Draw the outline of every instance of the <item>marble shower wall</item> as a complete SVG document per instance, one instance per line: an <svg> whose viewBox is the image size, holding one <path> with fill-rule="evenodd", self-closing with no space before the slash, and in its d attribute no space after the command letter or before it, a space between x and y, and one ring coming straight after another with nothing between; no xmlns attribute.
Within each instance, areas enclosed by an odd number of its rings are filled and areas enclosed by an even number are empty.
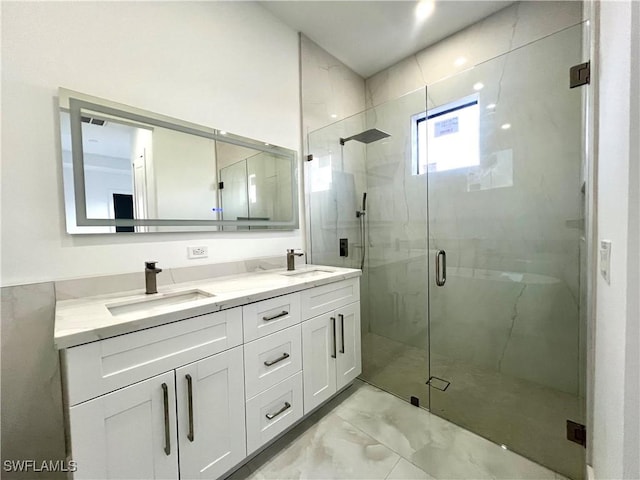
<svg viewBox="0 0 640 480"><path fill-rule="evenodd" d="M307 184L306 201L309 223L307 234L307 242L309 246L310 263L360 269L363 254L362 243L362 220L356 217L356 211L361 209L363 194L366 190L367 182L365 162L365 146L354 141L347 142L344 146L340 145L340 139L360 132L364 129L365 119L364 114L358 114L318 130L309 135L309 148L314 157L314 161L306 163ZM361 278L361 298L368 299L368 271L365 269ZM368 331L368 302L362 301L362 320L361 324L363 332ZM348 256L340 257L339 239L347 239Z"/></svg>
<svg viewBox="0 0 640 480"><path fill-rule="evenodd" d="M583 20L582 1L520 1L453 35L406 58L384 70L366 79L366 108L378 105L425 86L430 85L491 59L566 28L577 24ZM455 63L459 59L465 59L464 63Z"/></svg>
<svg viewBox="0 0 640 480"><path fill-rule="evenodd" d="M56 300L62 300L125 291L144 289L144 275L142 265L140 272L117 275L74 279L52 282L5 287L1 288L1 389L0 393L1 415L1 452L3 465L5 460L65 460L63 405L58 351L54 348L53 339ZM286 267L284 251L282 256L262 258L238 262L166 269L158 276L159 289L167 285L221 276ZM2 479L24 479L33 478L33 472L3 472ZM47 479L64 479L66 474L49 473L45 475ZM298 258L295 263L302 264L305 260Z"/></svg>
<svg viewBox="0 0 640 480"><path fill-rule="evenodd" d="M313 162L303 162L306 241L308 258L312 263L359 268L359 225L355 217L358 196L362 195L366 181L364 175L364 150L345 167L338 139L361 131L362 120L358 113L365 109L365 80L359 75L304 35L300 33L301 102L302 112L303 158L310 153L315 157ZM349 258L339 258L338 238L347 238L349 243ZM367 276L366 271L360 279L362 297L367 288ZM363 314L363 330L366 329L367 315ZM321 131L313 140L310 132ZM346 119L346 128L339 122ZM337 186L336 190L331 189L331 185ZM338 200L341 207L337 210ZM367 307L363 305L364 314Z"/></svg>
<svg viewBox="0 0 640 480"><path fill-rule="evenodd" d="M311 132L363 111L365 107L365 98L364 79L336 58L323 49L303 34L300 34L300 52L301 84L303 148L305 154L314 152L308 150L307 135Z"/></svg>

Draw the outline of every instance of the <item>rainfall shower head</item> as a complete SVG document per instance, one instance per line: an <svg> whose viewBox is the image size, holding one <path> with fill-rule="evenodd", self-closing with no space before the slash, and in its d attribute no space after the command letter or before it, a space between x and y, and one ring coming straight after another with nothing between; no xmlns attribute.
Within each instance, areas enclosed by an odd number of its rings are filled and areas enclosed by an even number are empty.
<svg viewBox="0 0 640 480"><path fill-rule="evenodd" d="M370 129L355 135L345 138L340 138L340 144L344 145L346 141L355 140L367 144L374 142L381 139L386 138L391 135L378 129Z"/></svg>

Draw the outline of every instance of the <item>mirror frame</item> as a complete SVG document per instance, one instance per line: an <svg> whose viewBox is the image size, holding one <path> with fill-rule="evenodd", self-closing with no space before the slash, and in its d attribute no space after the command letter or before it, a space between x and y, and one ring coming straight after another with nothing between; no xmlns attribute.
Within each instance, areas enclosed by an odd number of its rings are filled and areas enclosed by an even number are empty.
<svg viewBox="0 0 640 480"><path fill-rule="evenodd" d="M294 230L299 228L298 161L296 151L280 147L215 129L144 110L60 87L59 92L59 111L69 112L70 117L73 183L75 201L76 227L95 227L167 226L176 227L211 226L264 227L256 230L249 229L241 231ZM105 219L87 218L82 130L82 109L117 117L134 122L155 126L269 153L290 160L291 170L292 219L285 221L259 220L210 220L188 219ZM119 232L122 233L179 233L179 229L163 232ZM219 171L216 165L216 176ZM80 231L68 233L84 233ZM111 234L116 232L100 232ZM65 197L65 203L70 200Z"/></svg>

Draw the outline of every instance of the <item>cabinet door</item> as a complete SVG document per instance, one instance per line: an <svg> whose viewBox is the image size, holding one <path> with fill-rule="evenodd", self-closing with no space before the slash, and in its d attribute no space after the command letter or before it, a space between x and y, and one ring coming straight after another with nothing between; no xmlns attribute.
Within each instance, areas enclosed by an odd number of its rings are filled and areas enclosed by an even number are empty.
<svg viewBox="0 0 640 480"><path fill-rule="evenodd" d="M73 479L178 479L178 450L176 433L174 372L171 371L69 408L69 415L72 456L78 467Z"/></svg>
<svg viewBox="0 0 640 480"><path fill-rule="evenodd" d="M178 404L178 433L180 448L180 464L181 478L190 479L216 479L245 458L246 453L244 382L243 353L242 346L198 361L176 370L176 380Z"/></svg>
<svg viewBox="0 0 640 480"><path fill-rule="evenodd" d="M326 400L336 392L336 319L332 312L302 322L304 398L304 409L305 415Z"/></svg>
<svg viewBox="0 0 640 480"><path fill-rule="evenodd" d="M353 381L362 372L361 355L360 307L360 302L356 302L340 309L335 312L337 327L338 350L336 362L337 366L337 389L339 390Z"/></svg>

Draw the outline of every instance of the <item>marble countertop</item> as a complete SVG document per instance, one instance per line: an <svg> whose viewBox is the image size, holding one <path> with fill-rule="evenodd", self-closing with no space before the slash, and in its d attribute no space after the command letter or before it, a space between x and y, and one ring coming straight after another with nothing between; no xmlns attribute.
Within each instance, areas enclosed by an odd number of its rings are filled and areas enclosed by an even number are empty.
<svg viewBox="0 0 640 480"><path fill-rule="evenodd" d="M54 337L54 344L57 349L63 349L184 319L230 308L338 281L361 276L361 270L317 265L305 265L290 273L283 269L276 269L215 278L160 287L158 294L146 295L142 289L138 290L56 302ZM210 295L203 298L176 304L153 306L135 311L113 314L109 310L120 305L142 304L146 301L171 297L181 293L199 291L201 295Z"/></svg>

